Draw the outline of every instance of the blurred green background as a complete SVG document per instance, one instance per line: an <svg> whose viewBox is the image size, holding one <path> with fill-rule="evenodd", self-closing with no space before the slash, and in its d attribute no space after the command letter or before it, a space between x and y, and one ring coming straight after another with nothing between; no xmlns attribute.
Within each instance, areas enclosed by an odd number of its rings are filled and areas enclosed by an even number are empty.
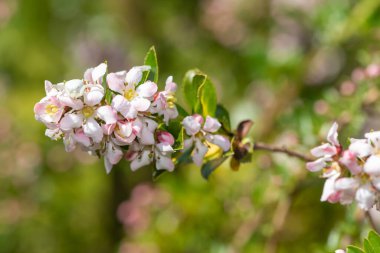
<svg viewBox="0 0 380 253"><path fill-rule="evenodd" d="M377 104L379 93L375 79L357 84L364 67L380 60L380 1L376 0L202 0L135 0L0 0L0 253L129 252L137 253L182 252L236 253L241 252L330 252L349 243L357 243L368 228L364 215L353 206L345 207L319 202L323 181L315 174L307 173L303 162L281 155L256 152L252 163L246 164L237 172L230 171L227 163L215 172L209 182L202 179L198 168L191 166L179 168L173 173L167 173L156 182L152 181L149 168L132 173L125 161L115 168L110 175L106 175L102 162L78 150L70 154L65 153L62 143L52 141L44 135L44 126L34 120L33 107L44 95L44 80L55 82L81 77L86 69L107 60L112 72L142 64L145 52L154 44L158 52L161 86L170 74L179 85L187 69L197 67L208 74L216 84L220 101L230 110L233 124L248 118L256 121L251 136L257 140L283 145L305 153L322 140L332 121L337 119L342 127L341 140L345 145L347 136L358 136L363 131L380 126Z"/></svg>

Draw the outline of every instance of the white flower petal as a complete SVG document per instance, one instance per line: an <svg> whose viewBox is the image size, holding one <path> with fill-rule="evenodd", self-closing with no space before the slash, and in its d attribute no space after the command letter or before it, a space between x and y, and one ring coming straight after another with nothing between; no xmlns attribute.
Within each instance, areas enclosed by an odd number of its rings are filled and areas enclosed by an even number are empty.
<svg viewBox="0 0 380 253"><path fill-rule="evenodd" d="M107 75L107 81L108 87L112 90L121 94L125 93L124 92L125 86L124 82L125 80L125 72L121 72L123 73L111 73Z"/></svg>
<svg viewBox="0 0 380 253"><path fill-rule="evenodd" d="M364 165L364 171L369 174L375 176L380 176L380 156L376 155L373 155L369 157Z"/></svg>
<svg viewBox="0 0 380 253"><path fill-rule="evenodd" d="M187 134L191 136L196 134L200 131L201 127L201 124L192 116L188 116L184 118L182 122L183 125Z"/></svg>
<svg viewBox="0 0 380 253"><path fill-rule="evenodd" d="M376 200L375 194L370 184L367 184L362 186L357 190L355 198L358 203L360 208L367 211L371 209L375 203L375 198Z"/></svg>
<svg viewBox="0 0 380 253"><path fill-rule="evenodd" d="M330 160L332 160L331 159L324 157L323 157L311 162L308 162L306 165L308 170L312 172L316 172L321 170L326 167L327 164L325 163Z"/></svg>
<svg viewBox="0 0 380 253"><path fill-rule="evenodd" d="M322 195L321 197L321 201L327 201L331 195L335 193L336 191L335 187L335 183L336 179L340 176L339 174L335 174L335 175L328 178L325 182Z"/></svg>
<svg viewBox="0 0 380 253"><path fill-rule="evenodd" d="M144 150L131 162L130 166L132 171L135 171L140 168L144 166L148 165L152 162L153 158L151 156L151 151L147 150Z"/></svg>
<svg viewBox="0 0 380 253"><path fill-rule="evenodd" d="M89 137L92 138L95 143L99 143L102 141L103 137L103 131L102 129L96 120L92 118L88 118L86 122L83 126L84 133Z"/></svg>
<svg viewBox="0 0 380 253"><path fill-rule="evenodd" d="M203 159L208 150L207 146L204 144L198 139L195 140L195 145L194 149L192 153L193 162L199 167L201 167L203 163Z"/></svg>
<svg viewBox="0 0 380 253"><path fill-rule="evenodd" d="M67 81L65 84L65 90L70 97L74 98L78 98L83 95L84 89L84 84L82 80L78 79L72 79L74 80Z"/></svg>
<svg viewBox="0 0 380 253"><path fill-rule="evenodd" d="M333 156L337 154L337 148L334 146L328 143L324 143L326 144L323 144L314 148L310 151L312 155L316 157L329 156Z"/></svg>
<svg viewBox="0 0 380 253"><path fill-rule="evenodd" d="M96 105L100 103L104 96L104 89L102 86L98 85L94 85L89 87L89 91L88 92L84 92L84 101L86 105L92 106Z"/></svg>
<svg viewBox="0 0 380 253"><path fill-rule="evenodd" d="M328 133L327 138L328 141L335 146L340 146L338 139L338 131L337 133L338 128L338 124L335 122L334 122Z"/></svg>
<svg viewBox="0 0 380 253"><path fill-rule="evenodd" d="M150 68L150 66L147 66L143 65L145 66L140 66L134 67L128 71L128 72L126 75L126 79L125 79L128 84L132 84L135 85L139 83L141 81L143 72L149 70Z"/></svg>
<svg viewBox="0 0 380 253"><path fill-rule="evenodd" d="M71 113L66 113L59 123L60 127L63 131L69 131L75 128L78 128L82 126L83 120L83 116L79 114Z"/></svg>
<svg viewBox="0 0 380 253"><path fill-rule="evenodd" d="M362 158L368 156L372 154L373 150L372 146L368 143L368 140L364 139L354 139L352 138L350 139L351 143L349 147L349 150L354 153L359 157Z"/></svg>
<svg viewBox="0 0 380 253"><path fill-rule="evenodd" d="M218 131L221 126L220 122L215 118L208 116L207 115L205 123L203 127L204 130L212 133Z"/></svg>
<svg viewBox="0 0 380 253"><path fill-rule="evenodd" d="M102 80L101 79L105 74L107 70L107 64L103 63L100 64L92 70L92 79L94 82L99 81L100 84Z"/></svg>
<svg viewBox="0 0 380 253"><path fill-rule="evenodd" d="M109 105L105 105L98 108L96 112L97 112L97 116L104 121L105 121L106 124L113 124L117 122L117 114L115 110L110 106Z"/></svg>
<svg viewBox="0 0 380 253"><path fill-rule="evenodd" d="M157 91L157 86L154 82L148 81L142 84L137 87L136 91L139 95L140 97L149 98L153 96Z"/></svg>
<svg viewBox="0 0 380 253"><path fill-rule="evenodd" d="M139 97L135 97L131 102L136 111L146 111L148 110L151 103L148 99L143 98Z"/></svg>
<svg viewBox="0 0 380 253"><path fill-rule="evenodd" d="M224 136L220 135L214 135L208 134L205 136L208 141L220 147L225 152L229 150L231 148L231 144L228 138Z"/></svg>

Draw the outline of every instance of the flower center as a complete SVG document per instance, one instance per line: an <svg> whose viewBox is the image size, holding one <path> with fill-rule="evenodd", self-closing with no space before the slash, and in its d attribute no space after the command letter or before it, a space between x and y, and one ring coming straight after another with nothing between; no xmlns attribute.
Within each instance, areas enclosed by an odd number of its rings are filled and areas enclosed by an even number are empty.
<svg viewBox="0 0 380 253"><path fill-rule="evenodd" d="M45 111L47 114L52 115L56 113L57 113L57 112L59 109L56 105L50 104L46 106Z"/></svg>
<svg viewBox="0 0 380 253"><path fill-rule="evenodd" d="M137 95L134 89L129 89L124 92L124 97L129 101L130 101Z"/></svg>
<svg viewBox="0 0 380 253"><path fill-rule="evenodd" d="M205 158L208 159L214 159L220 157L223 153L222 149L218 146L214 144L207 141L205 143L208 147L209 148L206 154L205 153Z"/></svg>
<svg viewBox="0 0 380 253"><path fill-rule="evenodd" d="M94 111L95 110L91 107L87 106L83 108L82 111L83 115L87 118L93 115Z"/></svg>

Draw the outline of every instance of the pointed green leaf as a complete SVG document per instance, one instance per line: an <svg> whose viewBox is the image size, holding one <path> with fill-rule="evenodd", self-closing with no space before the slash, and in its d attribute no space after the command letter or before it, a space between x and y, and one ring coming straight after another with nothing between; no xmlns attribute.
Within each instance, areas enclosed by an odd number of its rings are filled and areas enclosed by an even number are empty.
<svg viewBox="0 0 380 253"><path fill-rule="evenodd" d="M183 107L176 103L176 107L179 115L179 117L181 120L185 117L190 115L189 114Z"/></svg>
<svg viewBox="0 0 380 253"><path fill-rule="evenodd" d="M108 88L106 88L105 96L105 100L108 105L110 105L112 101L112 91Z"/></svg>
<svg viewBox="0 0 380 253"><path fill-rule="evenodd" d="M184 146L184 128L181 128L181 129L175 142L173 146L174 151L183 150Z"/></svg>
<svg viewBox="0 0 380 253"><path fill-rule="evenodd" d="M200 97L202 108L202 112L203 116L209 116L207 115L214 117L215 115L216 110L217 106L217 96L215 88L213 84L208 77L206 79L202 86L199 87Z"/></svg>
<svg viewBox="0 0 380 253"><path fill-rule="evenodd" d="M207 76L202 73L199 70L195 69L196 70L191 70L186 73L182 83L184 97L186 102L188 105L192 113L202 113L201 110L200 97L201 93L199 93L199 88L203 85L206 80Z"/></svg>
<svg viewBox="0 0 380 253"><path fill-rule="evenodd" d="M183 152L177 152L180 154L176 160L175 164L176 166L182 164L191 163L192 160L191 159L192 148L190 148L188 149Z"/></svg>
<svg viewBox="0 0 380 253"><path fill-rule="evenodd" d="M158 180L159 177L163 174L167 172L167 170L158 170L154 169L153 172L152 176L154 181Z"/></svg>
<svg viewBox="0 0 380 253"><path fill-rule="evenodd" d="M143 83L147 80L150 80L156 83L158 82L158 75L159 71L157 57L156 51L154 46L152 46L147 53L145 57L144 64L150 66L151 68L150 70L143 73L143 75L141 83Z"/></svg>
<svg viewBox="0 0 380 253"><path fill-rule="evenodd" d="M371 245L367 239L365 239L364 242L364 249L366 253L376 253Z"/></svg>
<svg viewBox="0 0 380 253"><path fill-rule="evenodd" d="M380 252L380 236L374 231L370 231L368 237L369 242L374 250L376 252Z"/></svg>
<svg viewBox="0 0 380 253"><path fill-rule="evenodd" d="M209 176L228 158L226 157L222 157L209 161L202 166L201 171L202 177L207 180L208 180Z"/></svg>
<svg viewBox="0 0 380 253"><path fill-rule="evenodd" d="M347 249L347 253L363 253L365 252L360 249L360 248L353 246L348 246Z"/></svg>
<svg viewBox="0 0 380 253"><path fill-rule="evenodd" d="M216 112L215 115L216 117L222 125L223 129L229 133L231 132L231 126L229 113L222 105L218 104L216 108Z"/></svg>

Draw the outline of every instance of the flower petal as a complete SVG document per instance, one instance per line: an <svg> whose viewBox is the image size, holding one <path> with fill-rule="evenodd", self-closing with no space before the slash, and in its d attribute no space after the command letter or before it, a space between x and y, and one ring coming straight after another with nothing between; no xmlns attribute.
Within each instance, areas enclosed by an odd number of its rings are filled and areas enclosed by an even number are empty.
<svg viewBox="0 0 380 253"><path fill-rule="evenodd" d="M310 151L312 155L316 157L329 156L333 156L337 154L337 148L334 146L328 143L326 143L314 148Z"/></svg>
<svg viewBox="0 0 380 253"><path fill-rule="evenodd" d="M95 82L102 83L102 81L101 79L105 74L107 70L107 64L103 63L100 64L92 70L92 80Z"/></svg>
<svg viewBox="0 0 380 253"><path fill-rule="evenodd" d="M199 167L201 167L203 163L203 159L208 150L207 146L204 144L198 139L196 139L195 142L195 146L192 154L193 162Z"/></svg>
<svg viewBox="0 0 380 253"><path fill-rule="evenodd" d="M64 131L69 131L75 128L78 128L82 126L83 120L83 116L79 114L71 113L66 113L59 123L60 129L62 129Z"/></svg>
<svg viewBox="0 0 380 253"><path fill-rule="evenodd" d="M153 96L157 91L157 84L153 83L155 82L148 81L142 84L137 87L136 91L139 95L140 97L149 98Z"/></svg>
<svg viewBox="0 0 380 253"><path fill-rule="evenodd" d="M82 96L84 91L84 84L82 80L78 79L72 79L74 80L70 80L65 83L65 90L70 97L74 98L78 98Z"/></svg>
<svg viewBox="0 0 380 253"><path fill-rule="evenodd" d="M84 92L84 101L86 105L92 106L96 105L100 103L104 96L104 89L102 86L98 85L94 85L89 87L90 90L88 92Z"/></svg>
<svg viewBox="0 0 380 253"><path fill-rule="evenodd" d="M151 103L148 99L143 98L139 97L135 97L131 102L136 111L146 111L148 110Z"/></svg>
<svg viewBox="0 0 380 253"><path fill-rule="evenodd" d="M102 129L96 120L92 118L88 118L86 122L83 126L84 133L89 137L92 138L95 143L99 143L102 141L103 137L103 131Z"/></svg>
<svg viewBox="0 0 380 253"><path fill-rule="evenodd" d="M231 148L231 144L228 138L224 136L220 135L214 135L208 134L205 136L208 141L220 147L225 152L229 150Z"/></svg>
<svg viewBox="0 0 380 253"><path fill-rule="evenodd" d="M328 133L327 138L328 141L332 144L337 147L340 146L338 139L338 131L337 133L338 128L338 124L335 122L334 122Z"/></svg>
<svg viewBox="0 0 380 253"><path fill-rule="evenodd" d="M327 166L326 162L332 159L324 157L322 157L312 162L308 162L306 165L308 170L312 172L316 172L321 170Z"/></svg>
<svg viewBox="0 0 380 253"><path fill-rule="evenodd" d="M184 118L182 122L183 125L187 134L191 136L196 134L200 131L201 127L201 123L199 123L198 119L197 121L195 117L191 116L188 116Z"/></svg>
<svg viewBox="0 0 380 253"><path fill-rule="evenodd" d="M333 195L336 191L335 187L335 183L336 179L341 175L339 174L335 174L335 175L328 178L325 182L322 195L321 197L321 201L327 201L331 195Z"/></svg>
<svg viewBox="0 0 380 253"><path fill-rule="evenodd" d="M151 151L147 150L144 150L131 162L130 166L132 171L135 171L140 168L144 166L148 165L152 162L153 158L151 156Z"/></svg>
<svg viewBox="0 0 380 253"><path fill-rule="evenodd" d="M121 94L123 94L125 87L124 80L125 82L125 70L124 72L112 73L108 74L107 77L107 81L108 87L112 90Z"/></svg>
<svg viewBox="0 0 380 253"><path fill-rule="evenodd" d="M356 201L357 201L360 208L367 211L372 208L375 203L375 198L376 200L375 194L370 184L368 184L361 186L357 191L355 197Z"/></svg>
<svg viewBox="0 0 380 253"><path fill-rule="evenodd" d="M126 75L126 79L125 79L128 84L132 84L135 85L139 83L141 81L142 77L142 73L150 69L150 66L145 66L139 66L131 68Z"/></svg>
<svg viewBox="0 0 380 253"><path fill-rule="evenodd" d="M354 139L352 138L350 139L351 143L349 147L349 150L354 153L359 157L362 158L368 156L372 154L373 150L372 146L368 143L368 140L364 139Z"/></svg>
<svg viewBox="0 0 380 253"><path fill-rule="evenodd" d="M109 105L105 105L98 108L96 112L97 112L97 116L104 121L105 121L106 124L113 124L117 122L117 114L115 110L110 106Z"/></svg>
<svg viewBox="0 0 380 253"><path fill-rule="evenodd" d="M218 131L221 126L220 122L215 118L208 116L207 115L205 123L203 127L204 130L212 133Z"/></svg>
<svg viewBox="0 0 380 253"><path fill-rule="evenodd" d="M369 157L364 165L364 171L369 174L373 176L380 176L380 156L376 155L373 155Z"/></svg>

